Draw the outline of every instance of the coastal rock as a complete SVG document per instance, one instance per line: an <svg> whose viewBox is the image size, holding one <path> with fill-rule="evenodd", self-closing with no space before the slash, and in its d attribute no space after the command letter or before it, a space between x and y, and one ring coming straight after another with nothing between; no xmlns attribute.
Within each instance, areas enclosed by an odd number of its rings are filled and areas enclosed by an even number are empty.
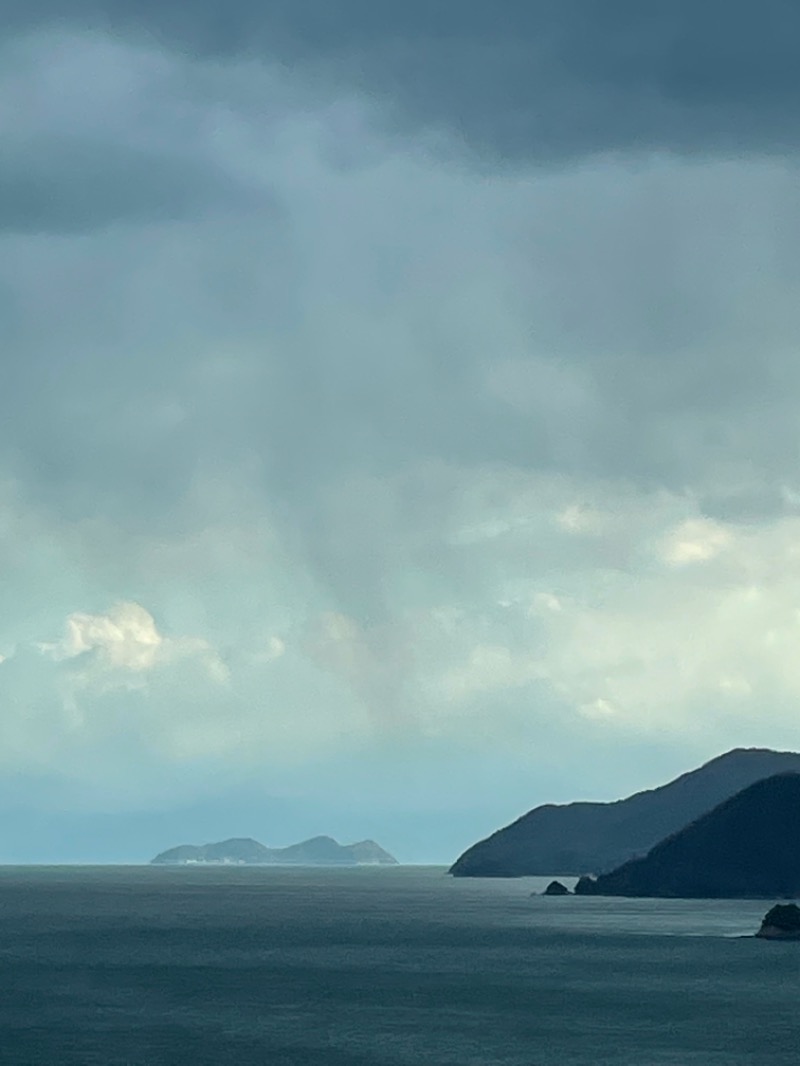
<svg viewBox="0 0 800 1066"><path fill-rule="evenodd" d="M776 905L768 911L763 920L760 929L755 935L760 938L767 939L800 940L800 907L793 903L782 905Z"/></svg>
<svg viewBox="0 0 800 1066"><path fill-rule="evenodd" d="M576 895L592 895L596 894L596 881L594 878L587 876L581 876L576 884L574 891Z"/></svg>
<svg viewBox="0 0 800 1066"><path fill-rule="evenodd" d="M569 890L567 887L557 880L552 880L542 894L546 896L561 896L570 894Z"/></svg>

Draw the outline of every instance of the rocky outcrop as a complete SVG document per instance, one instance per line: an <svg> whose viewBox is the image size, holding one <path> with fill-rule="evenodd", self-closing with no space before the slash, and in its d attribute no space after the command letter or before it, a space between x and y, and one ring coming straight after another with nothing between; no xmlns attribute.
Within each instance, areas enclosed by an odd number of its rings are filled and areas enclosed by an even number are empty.
<svg viewBox="0 0 800 1066"><path fill-rule="evenodd" d="M776 905L768 911L763 920L760 929L755 935L760 938L765 939L800 940L800 907L793 903L782 905Z"/></svg>
<svg viewBox="0 0 800 1066"><path fill-rule="evenodd" d="M592 877L585 875L580 877L575 887L574 892L577 895L592 895L596 894L596 880Z"/></svg>
<svg viewBox="0 0 800 1066"><path fill-rule="evenodd" d="M548 896L562 896L570 894L569 889L567 887L557 880L552 880L544 890L543 895Z"/></svg>

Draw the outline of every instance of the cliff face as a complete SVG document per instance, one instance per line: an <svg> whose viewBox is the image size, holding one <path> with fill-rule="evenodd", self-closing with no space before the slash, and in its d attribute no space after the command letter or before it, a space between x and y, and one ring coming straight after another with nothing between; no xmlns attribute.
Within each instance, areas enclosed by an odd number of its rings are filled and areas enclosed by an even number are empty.
<svg viewBox="0 0 800 1066"><path fill-rule="evenodd" d="M575 803L561 806L549 805L536 808L466 851L449 870L454 876L509 877L532 875L578 875L612 870L634 856L646 854L654 845L754 782L782 772L800 772L800 754L756 749L737 749L721 756L663 786L611 803Z"/></svg>
<svg viewBox="0 0 800 1066"><path fill-rule="evenodd" d="M593 881L583 878L576 888L577 894L620 896L696 898L789 898L800 895L800 774L783 774L757 782L656 846L645 857L628 862Z"/></svg>

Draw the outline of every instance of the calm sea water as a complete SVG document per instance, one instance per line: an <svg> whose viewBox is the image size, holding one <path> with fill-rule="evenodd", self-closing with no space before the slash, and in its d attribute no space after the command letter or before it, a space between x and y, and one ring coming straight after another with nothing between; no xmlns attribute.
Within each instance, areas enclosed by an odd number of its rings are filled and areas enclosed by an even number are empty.
<svg viewBox="0 0 800 1066"><path fill-rule="evenodd" d="M766 943L750 938L767 906L762 902L623 901L529 896L546 882L452 880L440 869L267 870L255 868L0 868L0 1062L5 1066L170 1066L212 1064L287 1066L554 1066L745 1066L796 1066L800 1059L800 944Z"/></svg>

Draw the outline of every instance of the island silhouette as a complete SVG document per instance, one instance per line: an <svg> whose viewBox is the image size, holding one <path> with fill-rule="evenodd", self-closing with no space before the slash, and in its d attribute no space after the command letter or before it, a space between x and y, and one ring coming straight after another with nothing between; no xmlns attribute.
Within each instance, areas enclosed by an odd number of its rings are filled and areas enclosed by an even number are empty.
<svg viewBox="0 0 800 1066"><path fill-rule="evenodd" d="M163 865L213 864L340 866L379 865L397 865L397 860L371 839L343 846L330 836L318 836L284 848L270 848L251 838L233 838L219 842L200 845L180 845L159 853L151 860L151 864Z"/></svg>
<svg viewBox="0 0 800 1066"><path fill-rule="evenodd" d="M757 781L782 773L800 773L800 753L754 749L734 749L662 786L612 802L577 802L564 805L547 804L536 808L467 849L449 869L454 877L574 876L605 873L649 852L654 846Z"/></svg>

